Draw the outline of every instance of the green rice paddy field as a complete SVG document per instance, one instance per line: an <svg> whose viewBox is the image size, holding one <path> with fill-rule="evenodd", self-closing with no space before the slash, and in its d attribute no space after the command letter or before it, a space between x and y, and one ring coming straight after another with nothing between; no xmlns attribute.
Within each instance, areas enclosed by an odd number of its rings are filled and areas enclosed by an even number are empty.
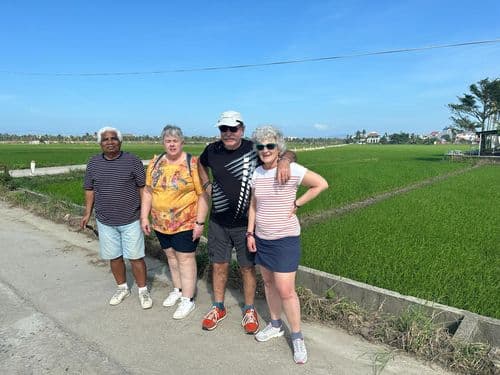
<svg viewBox="0 0 500 375"><path fill-rule="evenodd" d="M90 156L100 152L100 146L94 143L76 143L74 144L41 144L37 145L25 144L0 144L0 164L6 165L10 169L25 169L30 168L30 162L35 159L37 167L45 167L65 165L73 165L86 164ZM154 153L162 153L162 144L140 143L130 143L123 146L123 150L131 152L143 159L150 159ZM197 155L202 151L203 145L198 144L194 145L186 145L185 150Z"/></svg>
<svg viewBox="0 0 500 375"><path fill-rule="evenodd" d="M472 163L447 161L443 156L450 146L409 146L349 145L349 146L297 153L300 163L324 176L329 182L330 188L314 201L302 208L300 214L304 222L302 238L303 252L302 261L303 265L402 293L431 300L500 319L500 165L485 165L472 168ZM38 165L84 164L90 155L99 151L95 145L0 145L0 164L28 167L25 160L36 159ZM70 175L16 179L17 184L79 204L83 204L82 173L74 172ZM428 180L434 181L404 193L396 193L388 199L338 215L334 209ZM160 145L131 144L123 147L145 159L161 151ZM186 146L186 150L198 155L203 145ZM27 150L34 156L25 157Z"/></svg>

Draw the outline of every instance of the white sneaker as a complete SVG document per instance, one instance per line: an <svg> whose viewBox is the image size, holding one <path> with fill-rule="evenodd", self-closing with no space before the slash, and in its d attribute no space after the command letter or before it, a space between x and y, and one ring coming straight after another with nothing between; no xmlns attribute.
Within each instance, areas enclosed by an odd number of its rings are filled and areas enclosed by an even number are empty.
<svg viewBox="0 0 500 375"><path fill-rule="evenodd" d="M163 306L165 307L169 307L175 305L176 302L182 297L182 293L178 291L175 290L171 292L163 302Z"/></svg>
<svg viewBox="0 0 500 375"><path fill-rule="evenodd" d="M195 309L195 303L188 298L186 297L181 297L180 300L181 300L176 310L173 315L174 320L175 319L182 319L186 317L189 313Z"/></svg>
<svg viewBox="0 0 500 375"><path fill-rule="evenodd" d="M124 299L130 295L130 292L128 288L117 288L117 289L114 294L111 298L109 302L109 304L114 306L120 304Z"/></svg>
<svg viewBox="0 0 500 375"><path fill-rule="evenodd" d="M303 339L296 339L292 341L293 345L294 353L294 359L295 363L299 364L303 364L307 362L307 350Z"/></svg>
<svg viewBox="0 0 500 375"><path fill-rule="evenodd" d="M283 336L284 332L283 328L282 326L278 328L275 327L274 328L270 322L264 329L260 331L255 335L255 339L260 342L264 342L269 340L272 338Z"/></svg>
<svg viewBox="0 0 500 375"><path fill-rule="evenodd" d="M139 293L139 297L140 303L143 309L147 309L151 308L153 303L150 295L148 291L144 291L146 292Z"/></svg>

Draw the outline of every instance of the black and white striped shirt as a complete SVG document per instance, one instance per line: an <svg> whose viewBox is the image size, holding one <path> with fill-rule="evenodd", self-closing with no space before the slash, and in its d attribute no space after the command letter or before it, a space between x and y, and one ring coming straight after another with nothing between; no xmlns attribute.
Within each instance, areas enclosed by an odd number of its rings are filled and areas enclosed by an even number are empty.
<svg viewBox="0 0 500 375"><path fill-rule="evenodd" d="M93 190L95 195L94 206L96 218L102 223L106 225L114 226L130 224L140 218L140 196L139 189L145 186L145 171L141 160L134 155L127 152L121 152L120 156L116 159L110 160L105 159L103 154L93 156L88 163L84 180L84 190Z"/></svg>

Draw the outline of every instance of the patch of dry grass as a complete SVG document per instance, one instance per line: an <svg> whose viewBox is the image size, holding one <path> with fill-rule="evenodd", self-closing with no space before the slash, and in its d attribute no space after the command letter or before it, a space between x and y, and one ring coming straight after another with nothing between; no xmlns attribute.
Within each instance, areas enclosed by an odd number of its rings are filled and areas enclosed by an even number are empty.
<svg viewBox="0 0 500 375"><path fill-rule="evenodd" d="M361 308L355 303L342 298L333 298L319 297L306 288L298 287L297 292L301 305L302 319L309 321L313 321L340 326L353 334L359 334L367 340L386 344L397 350L413 354L419 358L439 364L448 369L465 374L496 374L495 362L499 354L489 345L481 343L468 343L454 339L450 333L440 324L435 323L433 317L425 314L420 308L409 308L405 313L398 317L391 316L378 311L369 312Z"/></svg>

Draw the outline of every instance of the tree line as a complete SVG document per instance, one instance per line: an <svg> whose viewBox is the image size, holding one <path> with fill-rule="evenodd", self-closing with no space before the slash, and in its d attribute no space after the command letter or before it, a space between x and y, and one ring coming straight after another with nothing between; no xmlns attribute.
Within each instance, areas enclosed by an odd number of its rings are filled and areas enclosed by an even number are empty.
<svg viewBox="0 0 500 375"><path fill-rule="evenodd" d="M91 134L89 132L82 135L54 135L46 134L42 135L34 134L30 134L20 135L16 134L0 133L0 142L22 142L27 143L35 141L42 143L61 143L82 142L95 143L97 138L95 133ZM286 142L311 145L319 145L317 146L342 143L341 139L333 137L318 137L314 138L310 137L287 137ZM159 136L122 134L124 142L162 143ZM211 136L185 136L185 143L209 143L219 139L219 137Z"/></svg>

